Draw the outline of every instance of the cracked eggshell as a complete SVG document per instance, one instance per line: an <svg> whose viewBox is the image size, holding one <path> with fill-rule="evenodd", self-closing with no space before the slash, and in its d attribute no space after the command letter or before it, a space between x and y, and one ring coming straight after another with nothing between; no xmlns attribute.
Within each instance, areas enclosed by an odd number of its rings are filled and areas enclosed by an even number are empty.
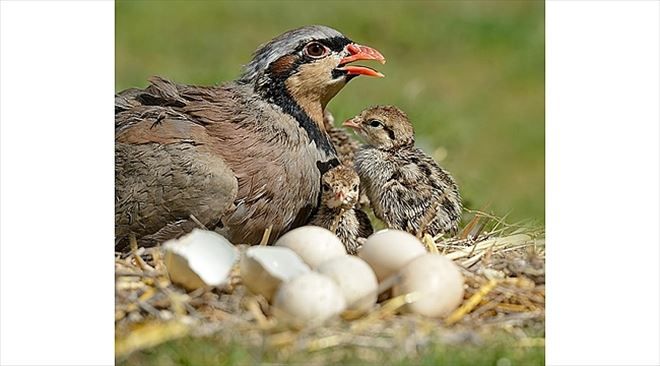
<svg viewBox="0 0 660 366"><path fill-rule="evenodd" d="M210 286L221 286L226 284L233 266L239 257L238 249L222 236L212 231L195 229L192 232L180 238L167 241L162 245L165 252L165 262L171 281L180 285L189 290Z"/></svg>
<svg viewBox="0 0 660 366"><path fill-rule="evenodd" d="M276 294L273 304L275 315L283 321L295 327L300 328L310 325L319 325L344 311L346 307L346 303L340 288L331 278L315 272L309 272L281 285Z"/></svg>
<svg viewBox="0 0 660 366"><path fill-rule="evenodd" d="M258 246L254 246L247 249L240 262L240 272L243 283L253 292L262 295L270 301L281 284L290 280L302 274L312 271L295 252L288 248L284 247Z"/></svg>
<svg viewBox="0 0 660 366"><path fill-rule="evenodd" d="M312 269L316 269L320 264L328 260L347 254L345 247L337 236L327 229L316 226L304 226L288 232L281 237L276 241L275 246L281 246L289 248L298 254Z"/></svg>
<svg viewBox="0 0 660 366"><path fill-rule="evenodd" d="M365 261L358 257L349 255L344 256L332 259L323 263L317 268L317 272L327 276L337 283L346 301L347 308L361 313L365 312L372 308L377 301L378 283L377 279L372 269Z"/></svg>
<svg viewBox="0 0 660 366"><path fill-rule="evenodd" d="M363 245L358 254L358 256L366 261L371 266L375 273L378 281L381 281L397 272L404 266L413 259L426 253L424 245L414 236L404 231L389 229L385 229L372 234Z"/></svg>
<svg viewBox="0 0 660 366"><path fill-rule="evenodd" d="M446 317L461 304L464 294L464 279L459 269L451 260L440 254L425 254L410 261L400 272L402 277L401 282L393 288L394 296L416 292L419 297L417 301L406 305L407 310L429 317Z"/></svg>

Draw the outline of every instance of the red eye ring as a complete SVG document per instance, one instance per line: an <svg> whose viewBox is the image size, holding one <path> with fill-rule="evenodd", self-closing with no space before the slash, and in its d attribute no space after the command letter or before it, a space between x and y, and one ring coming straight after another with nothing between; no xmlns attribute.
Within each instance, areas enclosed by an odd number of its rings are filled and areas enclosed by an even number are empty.
<svg viewBox="0 0 660 366"><path fill-rule="evenodd" d="M323 57L328 54L328 49L324 46L321 44L317 42L312 42L308 44L307 44L304 49L304 53L308 56L314 58L319 58Z"/></svg>

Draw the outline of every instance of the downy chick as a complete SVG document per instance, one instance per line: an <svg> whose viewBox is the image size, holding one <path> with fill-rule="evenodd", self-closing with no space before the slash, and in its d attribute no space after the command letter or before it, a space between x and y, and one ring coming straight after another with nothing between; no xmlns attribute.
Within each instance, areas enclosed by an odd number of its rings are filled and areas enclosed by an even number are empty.
<svg viewBox="0 0 660 366"><path fill-rule="evenodd" d="M373 233L373 229L366 213L356 207L359 196L359 188L360 182L357 173L352 169L342 164L329 170L322 176L321 181L322 186L321 203L318 211L311 220L310 224L326 228L336 234L342 242L349 254L356 254L359 247L358 238L365 238Z"/></svg>
<svg viewBox="0 0 660 366"><path fill-rule="evenodd" d="M377 106L366 109L357 116L344 122L344 126L353 128L366 142L356 154L354 165L376 216L387 224L390 228L404 230L417 235L445 233L455 234L460 220L462 208L458 187L449 173L437 165L435 161L420 149L414 146L414 130L406 114L395 106Z"/></svg>

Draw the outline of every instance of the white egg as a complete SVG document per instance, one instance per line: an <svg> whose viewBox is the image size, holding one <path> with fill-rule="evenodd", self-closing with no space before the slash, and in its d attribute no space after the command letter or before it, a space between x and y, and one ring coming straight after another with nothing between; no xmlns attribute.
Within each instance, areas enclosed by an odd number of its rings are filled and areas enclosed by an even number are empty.
<svg viewBox="0 0 660 366"><path fill-rule="evenodd" d="M338 285L328 277L315 272L309 272L281 285L276 294L273 305L275 315L282 321L295 327L300 328L307 326L319 325L344 311L346 307L346 302Z"/></svg>
<svg viewBox="0 0 660 366"><path fill-rule="evenodd" d="M222 236L214 232L206 230L194 229L192 232L180 238L167 241L162 245L165 252L165 263L172 282L179 284L190 290L208 286L221 286L226 284L233 266L239 257L238 249Z"/></svg>
<svg viewBox="0 0 660 366"><path fill-rule="evenodd" d="M369 265L363 260L358 257L350 255L345 255L322 263L317 269L318 272L334 280L339 286L346 301L347 308L359 312L365 312L372 308L377 299L378 283L375 274Z"/></svg>
<svg viewBox="0 0 660 366"><path fill-rule="evenodd" d="M372 267L379 281L381 281L397 272L411 260L427 252L424 246L415 236L403 231L390 229L385 229L372 234L366 241L360 250L358 255Z"/></svg>
<svg viewBox="0 0 660 366"><path fill-rule="evenodd" d="M400 283L394 287L393 292L395 296L415 292L418 300L410 304L406 305L407 309L415 313L431 317L444 317L448 315L461 304L464 294L464 279L459 269L451 260L440 254L425 254L410 261L400 272L402 278Z"/></svg>
<svg viewBox="0 0 660 366"><path fill-rule="evenodd" d="M247 249L240 262L240 270L242 281L252 292L263 295L267 300L271 299L282 282L286 282L300 275L311 271L308 265L304 263L300 257L290 249L285 247L258 246L254 246Z"/></svg>
<svg viewBox="0 0 660 366"><path fill-rule="evenodd" d="M276 241L275 246L280 246L287 247L295 252L313 269L317 268L322 262L347 254L344 246L336 235L327 229L315 226L304 226L288 232Z"/></svg>

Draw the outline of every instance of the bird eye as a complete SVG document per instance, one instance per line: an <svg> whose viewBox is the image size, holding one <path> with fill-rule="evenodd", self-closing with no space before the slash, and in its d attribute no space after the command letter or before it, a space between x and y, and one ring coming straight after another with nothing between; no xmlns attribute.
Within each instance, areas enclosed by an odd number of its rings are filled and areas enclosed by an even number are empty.
<svg viewBox="0 0 660 366"><path fill-rule="evenodd" d="M381 121L374 119L373 119L368 122L368 123L370 126L375 128L382 127L383 125Z"/></svg>
<svg viewBox="0 0 660 366"><path fill-rule="evenodd" d="M317 42L313 42L306 45L306 46L304 50L306 55L307 55L313 58L319 58L325 56L327 53L327 48Z"/></svg>
<svg viewBox="0 0 660 366"><path fill-rule="evenodd" d="M325 183L322 186L323 191L329 191L330 189L330 188L329 184Z"/></svg>
<svg viewBox="0 0 660 366"><path fill-rule="evenodd" d="M353 190L351 191L356 191L358 189L358 185L353 185L351 189Z"/></svg>

